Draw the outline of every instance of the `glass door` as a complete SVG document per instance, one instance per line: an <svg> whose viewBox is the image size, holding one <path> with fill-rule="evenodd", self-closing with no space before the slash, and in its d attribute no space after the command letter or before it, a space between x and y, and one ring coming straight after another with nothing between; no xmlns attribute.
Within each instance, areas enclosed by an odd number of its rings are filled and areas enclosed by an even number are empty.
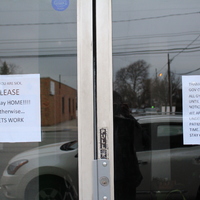
<svg viewBox="0 0 200 200"><path fill-rule="evenodd" d="M113 62L113 93L114 115L114 176L115 200L126 199L177 199L199 199L200 174L199 167L199 156L200 152L199 145L200 141L199 136L199 88L200 82L199 53L200 31L198 26L200 5L199 1L160 1L154 0L150 1L142 0L130 1L132 0L120 1L116 0L112 2L112 8L113 44L112 48Z"/></svg>
<svg viewBox="0 0 200 200"><path fill-rule="evenodd" d="M77 2L69 0L33 0L20 0L16 1L10 0L2 0L0 11L0 94L0 154L1 158L0 171L1 180L0 193L0 199L40 200L47 199L65 200L78 199L78 149L77 105L78 101L77 94Z"/></svg>

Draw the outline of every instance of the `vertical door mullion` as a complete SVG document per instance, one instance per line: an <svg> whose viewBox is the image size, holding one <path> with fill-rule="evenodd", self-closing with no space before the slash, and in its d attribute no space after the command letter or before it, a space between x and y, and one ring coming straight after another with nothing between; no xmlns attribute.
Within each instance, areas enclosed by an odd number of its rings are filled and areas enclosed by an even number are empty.
<svg viewBox="0 0 200 200"><path fill-rule="evenodd" d="M93 175L92 171L93 171L94 148L93 121L94 118L93 109L93 59L92 22L92 0L82 1L83 0L78 0L78 20L78 28L77 32L78 36L78 71L77 69L78 75L78 130L79 152L78 154L79 164L79 200L93 200Z"/></svg>
<svg viewBox="0 0 200 200"><path fill-rule="evenodd" d="M95 73L96 79L96 85L94 85L94 52L93 46L94 40L93 33L93 5L92 0L84 1L79 0L78 3L78 75L78 122L79 158L79 200L95 200L100 199L97 197L106 197L101 190L95 190L94 183L94 176L97 177L96 181L97 185L100 183L98 175L94 175L94 171L98 173L98 162L94 161L96 159L102 161L100 157L99 145L97 149L97 156L95 156L95 140L94 133L95 121L94 122L95 117L94 107L97 106L97 138L99 138L100 129L105 128L108 134L108 156L107 160L109 161L109 178L110 200L114 200L113 168L113 119L112 115L113 111L112 100L112 48L111 43L112 39L111 26L111 1L103 0L96 0L96 61L96 69ZM97 100L94 104L95 96L96 94ZM93 164L97 162L97 166ZM96 191L98 195L95 194Z"/></svg>
<svg viewBox="0 0 200 200"><path fill-rule="evenodd" d="M109 181L110 195L109 199L113 200L114 199L113 162L113 106L112 95L113 91L112 70L112 29L111 6L111 0L96 0L96 27L97 49L97 107L97 126L98 142L99 146L98 151L98 159L102 160L102 156L100 152L102 145L100 139L100 134L101 130L106 130L108 135L107 145L108 149L108 153L107 158L109 162ZM102 194L99 195L99 200L104 195L102 190ZM104 175L100 172L99 174Z"/></svg>

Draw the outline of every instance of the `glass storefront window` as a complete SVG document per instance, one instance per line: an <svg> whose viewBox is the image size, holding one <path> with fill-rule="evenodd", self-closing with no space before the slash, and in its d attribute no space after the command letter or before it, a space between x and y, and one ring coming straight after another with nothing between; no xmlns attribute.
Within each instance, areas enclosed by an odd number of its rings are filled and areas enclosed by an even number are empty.
<svg viewBox="0 0 200 200"><path fill-rule="evenodd" d="M67 0L63 1L49 0L45 1L37 0L18 1L8 0L2 0L0 11L0 93L1 97L0 104L0 154L1 158L0 171L1 180L0 199L36 200L51 199L78 199L78 158L77 141L78 137L77 128L77 2ZM37 134L37 138L33 137Z"/></svg>
<svg viewBox="0 0 200 200"><path fill-rule="evenodd" d="M199 199L200 174L199 167L199 154L200 150L198 146L200 140L199 135L199 84L200 80L199 61L199 48L200 34L198 24L200 3L197 1L175 1L139 0L133 1L129 0L123 1L112 1L113 11L113 64L114 112L115 170L115 200L123 198L123 194L126 193L125 199ZM121 183L125 185L120 187Z"/></svg>
<svg viewBox="0 0 200 200"><path fill-rule="evenodd" d="M113 59L114 158L114 168L115 200L152 199L200 199L199 165L200 163L199 152L200 135L199 130L199 84L199 45L200 35L198 24L200 3L196 0L192 1L182 0L173 1L143 0L128 0L122 1L116 0L112 2L113 25L113 45L112 49ZM77 2L66 0L61 1L51 0L19 1L2 0L0 11L0 97L0 151L1 159L0 172L1 178L0 199L32 200L41 199L78 199L78 178L77 83ZM110 101L110 83L105 74L110 74L111 61L109 53L111 26L104 20L109 18L110 5L98 2L85 2L79 1L79 9L85 12L86 18L80 16L79 39L83 41L79 47L80 80L79 85L83 92L79 94L80 104L85 103L79 107L81 115L86 113L85 117L81 116L80 150L79 157L81 184L85 183L83 191L83 196L91 197L97 187L92 185L97 177L93 178L92 170L96 169L93 162L96 158L96 140L92 131L96 128L98 135L99 128L108 128L108 135L112 133ZM112 170L110 170L110 186L112 191ZM110 166L112 169L112 151L110 150ZM96 5L96 11L90 13L85 11L93 9ZM83 80L84 76L88 78L88 86ZM109 144L111 149L112 136L109 135ZM96 19L91 18L92 13L97 15ZM110 30L100 32L103 27ZM87 195L85 188L90 188ZM83 46L87 46L88 53ZM102 18L100 13L105 14ZM106 41L106 46L102 43ZM92 47L92 43L97 45Z"/></svg>

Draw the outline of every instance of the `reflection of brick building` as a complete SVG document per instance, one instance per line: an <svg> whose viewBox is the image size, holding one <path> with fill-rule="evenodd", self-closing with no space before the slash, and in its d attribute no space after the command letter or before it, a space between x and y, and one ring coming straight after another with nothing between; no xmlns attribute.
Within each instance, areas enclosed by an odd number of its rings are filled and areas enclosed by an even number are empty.
<svg viewBox="0 0 200 200"><path fill-rule="evenodd" d="M75 119L76 117L77 94L77 90L70 87L61 83L50 78L41 78L41 120L42 126L48 126L57 124L68 120Z"/></svg>

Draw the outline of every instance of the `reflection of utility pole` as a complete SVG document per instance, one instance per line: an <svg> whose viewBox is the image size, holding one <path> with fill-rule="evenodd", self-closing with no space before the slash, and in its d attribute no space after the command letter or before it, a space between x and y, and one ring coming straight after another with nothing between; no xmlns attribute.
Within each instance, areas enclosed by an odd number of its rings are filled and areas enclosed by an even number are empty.
<svg viewBox="0 0 200 200"><path fill-rule="evenodd" d="M157 67L155 70L156 79L157 81Z"/></svg>
<svg viewBox="0 0 200 200"><path fill-rule="evenodd" d="M168 100L170 109L170 113L172 113L172 98L171 83L171 73L170 66L171 60L169 58L169 53L168 55Z"/></svg>
<svg viewBox="0 0 200 200"><path fill-rule="evenodd" d="M155 71L156 79L156 83L157 85L158 77L158 76L161 77L163 75L160 75L161 73L158 74L157 69L156 67Z"/></svg>

